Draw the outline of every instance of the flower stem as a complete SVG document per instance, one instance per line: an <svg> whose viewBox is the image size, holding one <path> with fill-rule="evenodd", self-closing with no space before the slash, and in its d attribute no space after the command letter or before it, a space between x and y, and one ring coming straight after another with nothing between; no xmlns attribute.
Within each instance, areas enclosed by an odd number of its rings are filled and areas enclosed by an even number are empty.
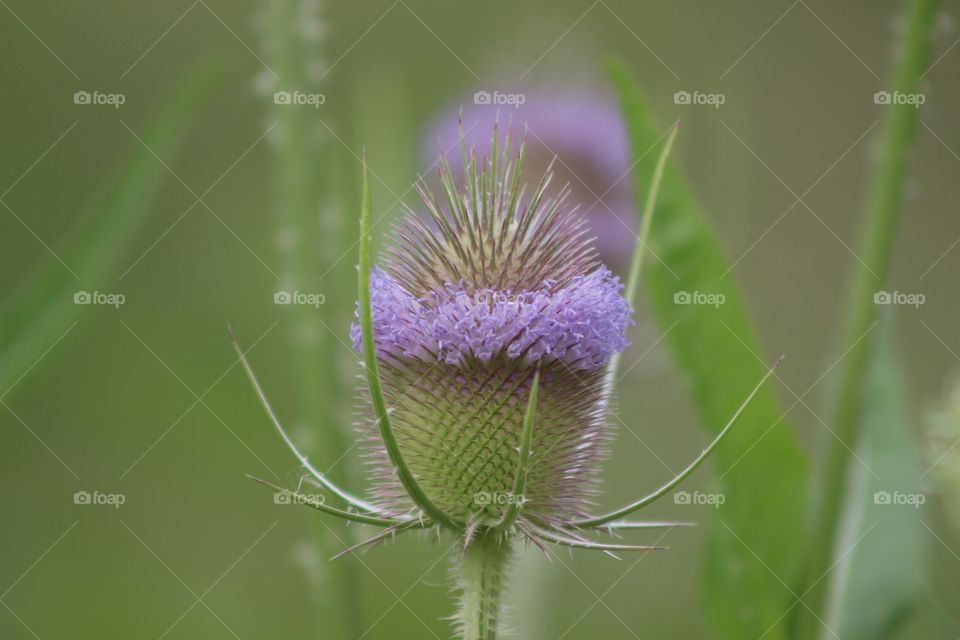
<svg viewBox="0 0 960 640"><path fill-rule="evenodd" d="M506 591L506 575L511 553L509 538L488 532L479 536L468 546L459 562L459 569L462 589L458 619L462 640L495 640L499 637L502 611L501 596Z"/></svg>
<svg viewBox="0 0 960 640"><path fill-rule="evenodd" d="M919 121L919 110L916 105L894 101L882 107L886 112L878 161L873 175L860 254L862 258L854 280L844 335L845 345L852 345L842 363L833 421L835 437L830 439L823 470L819 502L816 506L808 577L805 587L807 606L802 608L799 638L814 638L820 625L817 617L826 609L829 580L826 576L833 563L845 483L849 467L852 447L858 442L863 413L863 388L873 342L871 332L879 317L874 295L886 283L901 209L907 170L907 158ZM890 95L916 95L929 57L931 31L938 4L937 0L914 0L909 6L904 37L897 50L896 73Z"/></svg>

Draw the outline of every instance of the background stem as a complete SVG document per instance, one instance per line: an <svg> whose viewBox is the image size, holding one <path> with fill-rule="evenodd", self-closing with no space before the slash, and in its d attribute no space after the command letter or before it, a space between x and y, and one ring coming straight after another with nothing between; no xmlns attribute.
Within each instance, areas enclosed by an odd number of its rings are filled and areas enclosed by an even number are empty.
<svg viewBox="0 0 960 640"><path fill-rule="evenodd" d="M277 231L282 291L321 294L327 299L320 307L296 304L282 306L293 362L292 380L298 405L292 438L306 433L313 437L305 448L315 464L344 485L353 487L349 464L339 459L347 447L345 424L349 423L338 399L348 397L337 356L341 348L332 332L346 325L345 318L332 317L334 310L350 308L341 298L344 288L336 285L338 273L321 278L336 259L337 236L343 234L342 214L330 199L330 151L324 139L318 110L310 105L278 104L269 96L277 196ZM279 78L273 78L272 91L321 93L318 79L322 28L317 0L271 0L264 5L264 45L266 62ZM355 638L362 634L356 564L349 559L330 564L329 558L353 542L352 531L339 522L317 517L312 528L319 557L305 563L314 589L317 618L326 638Z"/></svg>
<svg viewBox="0 0 960 640"><path fill-rule="evenodd" d="M796 607L801 613L800 638L815 638L820 624L815 616L824 617L830 580L826 576L833 562L842 502L852 448L856 447L862 422L864 382L874 341L872 330L878 319L878 309L873 297L887 282L893 248L902 205L909 152L919 120L919 109L910 104L886 104L881 107L885 112L879 157L872 179L859 253L861 260L855 273L847 311L843 345L854 345L841 363L832 427L836 436L829 439L823 470L818 502L815 506L811 553L807 565L809 570L802 593L809 589L806 599L808 607ZM908 9L905 31L897 49L896 71L891 93L916 94L929 57L930 35L938 4L937 0L913 0Z"/></svg>

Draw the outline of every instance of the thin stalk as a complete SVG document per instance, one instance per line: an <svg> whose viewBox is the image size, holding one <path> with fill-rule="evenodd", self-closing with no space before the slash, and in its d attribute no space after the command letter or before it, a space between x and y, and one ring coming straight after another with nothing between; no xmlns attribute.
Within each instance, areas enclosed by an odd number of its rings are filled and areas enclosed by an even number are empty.
<svg viewBox="0 0 960 640"><path fill-rule="evenodd" d="M671 129L659 155L651 181L641 218L641 227L635 246L624 294L630 308L634 311L634 305L641 275L644 258L647 251L647 244L659 189L667 161L679 128L677 123ZM621 357L619 352L612 355L608 363L605 377L604 394L607 401L612 394Z"/></svg>
<svg viewBox="0 0 960 640"><path fill-rule="evenodd" d="M325 232L321 222L333 223L329 205L324 207L324 183L330 151L321 141L318 109L275 101L274 91L317 93L317 84L311 69L321 57L316 0L267 0L262 9L264 57L273 75L265 76L273 81L267 99L271 105L268 122L273 150L280 280L278 290L325 295L327 302L318 309L308 305L290 304L277 308L284 313L293 358L290 378L298 405L296 424L308 427L316 440L311 452L321 468L334 463L348 447L347 434L341 426L339 400L347 395L336 364L339 346L325 326L341 327L343 323L330 317L338 307L333 288L320 282L319 275L336 258L323 254ZM356 562L345 562L333 564L319 563L315 569L317 617L327 638L356 638L362 631L359 588ZM321 557L325 559L353 542L354 529L317 518L312 528ZM349 486L354 486L350 465L339 463L336 476Z"/></svg>
<svg viewBox="0 0 960 640"><path fill-rule="evenodd" d="M804 592L808 589L807 606L797 608L801 616L799 638L814 638L820 626L817 616L824 617L830 580L824 577L833 563L845 483L850 463L850 449L859 441L863 412L863 388L873 341L871 330L878 318L878 309L874 302L874 295L887 281L902 205L908 158L920 118L919 109L910 104L898 104L883 105L886 112L882 127L880 153L872 178L859 252L861 263L855 274L847 312L843 344L854 344L841 364L832 424L835 437L829 439L823 471L819 502L815 507L810 555L806 564L808 571ZM929 58L931 34L938 4L937 0L914 0L910 3L903 40L898 47L894 84L889 90L902 94L917 94Z"/></svg>
<svg viewBox="0 0 960 640"><path fill-rule="evenodd" d="M458 570L461 582L460 608L457 617L461 640L495 640L500 636L502 607L501 596L506 588L506 575L511 553L508 537L489 532L479 536L468 546L459 562Z"/></svg>

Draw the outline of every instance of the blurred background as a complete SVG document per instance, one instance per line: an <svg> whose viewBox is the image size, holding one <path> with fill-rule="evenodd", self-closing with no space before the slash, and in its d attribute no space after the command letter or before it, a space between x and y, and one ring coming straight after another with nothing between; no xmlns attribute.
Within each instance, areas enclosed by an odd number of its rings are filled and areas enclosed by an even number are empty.
<svg viewBox="0 0 960 640"><path fill-rule="evenodd" d="M348 347L353 307L361 155L365 149L371 171L376 243L381 245L403 203L417 208L411 183L429 166L440 126L481 91L523 95L523 109L549 110L558 93L582 94L612 104L601 62L608 53L622 57L648 92L664 125L682 119L674 158L688 175L733 266L768 359L786 352L782 382L818 401L829 391L847 274L856 263L857 227L881 108L873 100L888 75L900 3L883 1L577 2L430 3L418 0L318 3L294 22L310 63L305 86L282 86L285 35L270 31L276 3L211 1L62 3L1 0L0 97L0 310L6 315L44 279L65 279L67 292L101 293L85 305L62 299L61 319L5 364L0 411L0 548L0 638L324 638L328 622L319 615L317 585L327 561L314 540L324 533L313 510L276 504L246 473L295 488L302 472L265 417L231 347L228 325L236 332L278 413L307 451L323 439L303 406L304 380L314 380L324 419L343 424L342 452L318 455L337 477L361 483L360 454L350 430L357 357ZM916 433L960 362L958 313L960 122L958 2L950 1L938 27L893 273L896 290L924 294L925 304L898 311L897 346L906 360ZM562 552L551 562L532 548L520 559L511 607L537 607L536 632L518 622L521 638L709 638L702 605L703 530L671 530L667 552L623 559ZM605 505L613 506L660 484L707 443L686 389L641 302L618 413L634 434L621 430L606 472ZM358 638L450 637L447 547L408 537L338 562L359 581ZM323 296L318 308L274 303L300 258L283 210L299 178L312 182L321 200L315 247L305 247L316 277L298 291ZM929 533L928 565L940 582L960 577L960 543L931 499L923 514ZM117 259L88 260L76 249L105 201L121 213L106 232ZM811 451L821 439L824 425L802 404L790 410L791 425ZM124 199L116 184L133 167L156 176L149 197ZM702 521L711 507L670 503L656 505L650 517ZM319 377L305 379L300 350L311 339L328 345ZM716 472L707 464L685 487L708 492ZM723 104L685 104L675 93L723 95ZM41 320L7 318L6 330L29 335ZM297 178L298 147L322 169ZM174 108L168 102L192 73L189 102ZM904 638L936 637L921 619L904 630ZM276 104L277 89L306 95L307 104ZM178 110L183 116L157 129L157 118ZM778 384L785 410L795 398ZM514 105L501 104L501 121L509 118Z"/></svg>

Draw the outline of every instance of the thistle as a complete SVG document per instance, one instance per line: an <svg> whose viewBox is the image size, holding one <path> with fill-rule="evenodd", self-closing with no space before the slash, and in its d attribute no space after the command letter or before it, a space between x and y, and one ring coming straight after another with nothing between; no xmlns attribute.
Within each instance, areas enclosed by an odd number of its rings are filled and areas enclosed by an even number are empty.
<svg viewBox="0 0 960 640"><path fill-rule="evenodd" d="M625 530L672 527L680 523L628 521L630 515L667 494L700 465L723 438L772 371L766 375L710 445L678 475L648 496L603 515L590 514L599 490L601 465L613 438L607 421L619 354L624 348L643 255L637 251L626 287L597 260L584 221L565 205L567 189L549 198L550 170L528 197L520 184L523 144L512 158L508 133L501 151L495 126L489 159L481 160L461 142L462 178L458 183L445 157L440 160L441 199L436 197L421 179L418 187L428 217L407 210L381 268L371 264L369 190L364 169L357 321L350 331L355 348L362 352L368 399L362 408L375 497L364 500L338 487L308 461L282 428L239 347L238 353L271 420L313 481L343 506L336 506L260 481L330 515L383 528L380 533L340 554L380 542L408 530L432 530L456 537L461 598L458 620L461 637L472 640L497 638L502 625L499 595L505 590L506 570L514 543L524 540L544 550L552 544L607 552L660 549L602 539ZM638 246L642 248L667 154L677 132L674 128L664 145L648 198Z"/></svg>

